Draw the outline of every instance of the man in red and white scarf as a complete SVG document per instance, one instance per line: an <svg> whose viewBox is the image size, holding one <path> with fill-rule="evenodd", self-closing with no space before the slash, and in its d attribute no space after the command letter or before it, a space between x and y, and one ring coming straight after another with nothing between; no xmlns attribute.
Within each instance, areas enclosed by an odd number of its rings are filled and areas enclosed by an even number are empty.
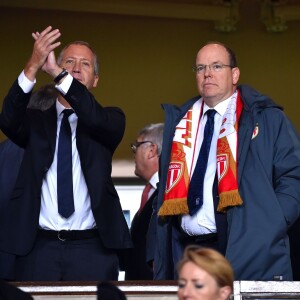
<svg viewBox="0 0 300 300"><path fill-rule="evenodd" d="M196 79L200 96L193 98L181 106L163 105L165 112L165 127L160 168L160 182L157 207L156 250L154 257L154 279L176 279L176 265L186 245L195 244L216 249L225 255L233 265L236 280L271 280L278 278L291 281L292 277L286 230L300 215L300 143L298 135L281 108L270 99L247 86L237 86L240 74L235 55L231 49L218 42L211 42L202 47L197 54L195 67ZM207 111L214 109L211 143L206 163L202 163L202 143L206 145L206 123L210 122ZM199 172L203 174L199 183L199 195L194 198L190 197L193 179ZM199 155L201 168L197 168Z"/></svg>

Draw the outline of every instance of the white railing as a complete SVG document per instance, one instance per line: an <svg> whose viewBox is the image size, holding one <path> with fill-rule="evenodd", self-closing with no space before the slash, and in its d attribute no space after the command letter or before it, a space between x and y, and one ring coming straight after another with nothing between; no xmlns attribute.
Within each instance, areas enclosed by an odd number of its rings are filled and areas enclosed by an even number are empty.
<svg viewBox="0 0 300 300"><path fill-rule="evenodd" d="M255 300L262 299L267 300L300 299L300 282L284 281L234 281L234 292L231 299L238 300ZM85 283L81 282L72 282L35 283L29 282L31 283L13 283L23 290L33 295L35 300L46 300L55 299L64 300L66 299L71 300L96 299L97 283L93 282L89 282ZM126 281L116 282L115 283L126 295L128 300L152 299L157 300L177 300L177 283L174 281L134 281L130 282Z"/></svg>

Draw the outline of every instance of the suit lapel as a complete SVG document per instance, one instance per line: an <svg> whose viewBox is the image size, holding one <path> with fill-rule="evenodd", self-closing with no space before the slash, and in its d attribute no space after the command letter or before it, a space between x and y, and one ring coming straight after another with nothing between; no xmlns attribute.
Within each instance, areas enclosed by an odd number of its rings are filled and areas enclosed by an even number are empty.
<svg viewBox="0 0 300 300"><path fill-rule="evenodd" d="M56 104L53 104L48 110L44 112L44 117L43 121L48 140L50 143L52 154L54 154L55 150L56 143L57 123L57 117Z"/></svg>

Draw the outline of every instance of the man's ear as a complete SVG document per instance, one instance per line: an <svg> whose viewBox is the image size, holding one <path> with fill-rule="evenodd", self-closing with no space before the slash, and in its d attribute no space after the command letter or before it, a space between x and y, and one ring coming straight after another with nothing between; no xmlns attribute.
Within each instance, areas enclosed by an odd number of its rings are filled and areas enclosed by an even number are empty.
<svg viewBox="0 0 300 300"><path fill-rule="evenodd" d="M238 67L236 67L232 69L232 80L234 85L236 85L239 79L240 75L240 71Z"/></svg>
<svg viewBox="0 0 300 300"><path fill-rule="evenodd" d="M97 85L99 80L99 75L95 75L95 77L93 85L94 89Z"/></svg>
<svg viewBox="0 0 300 300"><path fill-rule="evenodd" d="M157 156L157 150L158 148L156 144L152 144L149 146L148 157L150 159Z"/></svg>

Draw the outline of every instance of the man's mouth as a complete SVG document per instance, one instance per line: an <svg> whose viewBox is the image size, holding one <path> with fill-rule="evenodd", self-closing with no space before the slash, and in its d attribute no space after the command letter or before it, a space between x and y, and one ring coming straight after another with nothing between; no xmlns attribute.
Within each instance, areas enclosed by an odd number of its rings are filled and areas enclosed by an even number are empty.
<svg viewBox="0 0 300 300"><path fill-rule="evenodd" d="M82 78L78 76L74 76L73 74L73 77L79 81L82 81Z"/></svg>

